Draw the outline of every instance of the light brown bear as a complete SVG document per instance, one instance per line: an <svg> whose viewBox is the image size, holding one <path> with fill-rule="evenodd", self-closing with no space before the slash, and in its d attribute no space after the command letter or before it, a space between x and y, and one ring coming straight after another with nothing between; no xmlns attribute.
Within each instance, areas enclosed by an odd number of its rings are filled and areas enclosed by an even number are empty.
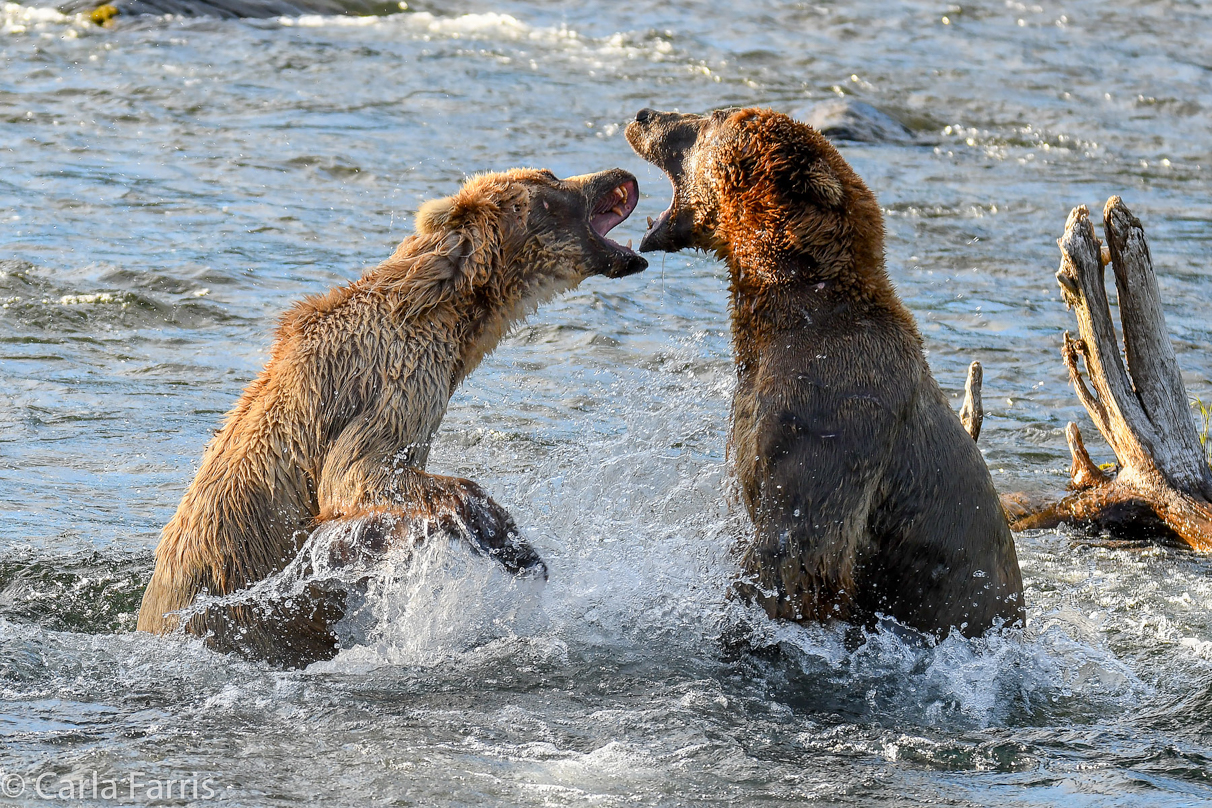
<svg viewBox="0 0 1212 808"><path fill-rule="evenodd" d="M179 614L204 594L229 597L284 569L313 531L342 529L357 546L334 546L332 561L366 563L401 542L419 519L499 560L511 572L546 576L546 565L520 536L511 517L474 482L424 471L430 444L456 388L514 325L541 304L595 274L616 278L643 270L648 262L606 235L632 212L639 195L635 177L619 169L560 181L549 171L519 170L474 177L455 196L425 203L416 216L416 234L404 240L390 258L352 284L300 302L284 315L266 367L247 389L205 451L201 467L162 536L137 629L163 635L179 627ZM286 666L302 666L337 652L332 624L344 614L343 596L313 589L308 596L267 604L251 600L213 605L189 616L184 630L207 638L208 645Z"/></svg>
<svg viewBox="0 0 1212 808"><path fill-rule="evenodd" d="M649 227L640 251L697 248L713 252L729 266L733 341L737 378L728 453L756 533L741 546L743 577L736 591L763 606L771 617L802 621L846 620L868 625L881 613L924 632L978 635L1001 621L1012 625L1023 618L1022 582L1014 544L984 460L930 373L915 322L897 296L885 270L882 214L873 195L823 135L783 114L759 109L725 110L703 116L642 110L628 126L625 136L639 155L663 169L675 185L672 205Z"/></svg>

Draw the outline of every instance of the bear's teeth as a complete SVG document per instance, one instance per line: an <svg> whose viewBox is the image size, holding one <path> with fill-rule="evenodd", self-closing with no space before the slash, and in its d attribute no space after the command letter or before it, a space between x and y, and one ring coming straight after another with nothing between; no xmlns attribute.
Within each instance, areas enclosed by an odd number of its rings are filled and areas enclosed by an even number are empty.
<svg viewBox="0 0 1212 808"><path fill-rule="evenodd" d="M628 239L626 246L627 249L630 250L632 249L632 239Z"/></svg>
<svg viewBox="0 0 1212 808"><path fill-rule="evenodd" d="M616 205L610 210L614 213L621 218L625 218L621 205Z"/></svg>
<svg viewBox="0 0 1212 808"><path fill-rule="evenodd" d="M653 225L654 220L651 216L647 216L647 226L651 229Z"/></svg>

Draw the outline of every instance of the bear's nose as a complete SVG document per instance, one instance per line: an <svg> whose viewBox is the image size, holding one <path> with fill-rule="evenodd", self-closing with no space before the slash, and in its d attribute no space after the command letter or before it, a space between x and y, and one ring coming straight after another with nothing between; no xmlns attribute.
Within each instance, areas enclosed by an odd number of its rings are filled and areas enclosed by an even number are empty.
<svg viewBox="0 0 1212 808"><path fill-rule="evenodd" d="M635 122L642 124L647 123L654 116L655 111L649 108L643 108L636 113L635 118Z"/></svg>

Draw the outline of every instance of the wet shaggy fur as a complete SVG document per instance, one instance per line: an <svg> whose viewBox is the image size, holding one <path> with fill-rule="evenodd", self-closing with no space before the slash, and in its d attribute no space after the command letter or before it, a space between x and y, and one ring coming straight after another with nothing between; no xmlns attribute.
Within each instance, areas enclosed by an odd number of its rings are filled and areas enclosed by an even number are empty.
<svg viewBox="0 0 1212 808"><path fill-rule="evenodd" d="M772 617L801 621L847 620L868 624L880 613L925 632L979 634L999 622L1022 619L1022 585L1014 544L984 461L930 373L915 322L897 296L885 271L883 218L874 196L827 140L810 127L771 110L745 109L700 116L642 110L628 127L626 137L640 155L664 169L674 182L674 201L646 235L640 250L698 248L713 252L729 266L733 341L738 382L734 396L729 456L755 531L739 548L744 577L735 588L743 596L761 604Z"/></svg>
<svg viewBox="0 0 1212 808"><path fill-rule="evenodd" d="M643 269L645 261L590 231L587 208L601 191L635 179L620 170L560 182L550 172L518 170L473 178L456 196L428 203L418 212L416 234L403 242L389 259L354 283L298 303L282 318L267 366L246 390L205 452L196 476L163 534L139 616L139 630L163 634L178 628L179 615L203 594L228 597L283 569L317 526L330 531L352 524L366 545L334 553L337 561L381 555L420 519L461 538L514 572L547 573L536 552L520 538L511 517L472 481L424 472L429 446L456 388L513 325L540 304L595 273L616 277ZM341 595L313 590L303 597L267 604L246 600L188 613L185 629L220 650L233 650L280 665L301 666L337 651L330 627L344 611Z"/></svg>

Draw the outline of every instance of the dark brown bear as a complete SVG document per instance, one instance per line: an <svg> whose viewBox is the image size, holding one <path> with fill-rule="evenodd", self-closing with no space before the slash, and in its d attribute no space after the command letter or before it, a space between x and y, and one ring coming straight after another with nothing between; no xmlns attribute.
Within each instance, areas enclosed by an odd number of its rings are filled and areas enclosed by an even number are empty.
<svg viewBox="0 0 1212 808"><path fill-rule="evenodd" d="M930 373L915 322L897 296L885 271L883 219L875 198L831 144L815 130L780 113L760 109L724 110L705 117L644 109L626 129L627 139L640 155L664 170L674 182L673 203L646 232L640 251L697 248L713 252L730 267L733 341L738 382L734 397L729 456L756 533L740 547L743 573L737 592L763 606L772 617L801 621L845 620L870 625L879 613L927 633L978 635L1000 622L1012 624L1023 619L1022 584L1014 544L984 460Z"/></svg>

